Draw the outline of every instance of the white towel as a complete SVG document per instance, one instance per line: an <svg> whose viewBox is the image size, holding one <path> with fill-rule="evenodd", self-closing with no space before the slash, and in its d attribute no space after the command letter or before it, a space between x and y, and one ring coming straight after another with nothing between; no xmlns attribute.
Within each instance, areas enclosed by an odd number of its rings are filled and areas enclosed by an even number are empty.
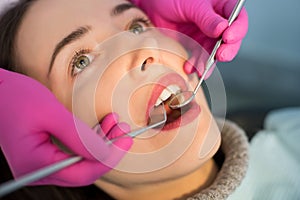
<svg viewBox="0 0 300 200"><path fill-rule="evenodd" d="M229 199L232 200L256 200L295 200L300 199L300 108L287 108L271 112L266 118L264 124L264 130L258 132L252 140L250 146L250 159L249 168L245 178L240 186Z"/></svg>

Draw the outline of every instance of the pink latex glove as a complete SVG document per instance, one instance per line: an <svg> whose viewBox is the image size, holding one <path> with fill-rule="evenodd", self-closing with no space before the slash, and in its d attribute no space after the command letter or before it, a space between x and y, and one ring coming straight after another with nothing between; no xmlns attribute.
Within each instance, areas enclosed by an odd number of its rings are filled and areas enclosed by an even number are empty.
<svg viewBox="0 0 300 200"><path fill-rule="evenodd" d="M51 135L58 139L68 148L85 159L35 183L35 185L47 184L51 184L63 186L79 186L91 184L102 175L107 172L119 162L126 153L133 143L131 137L124 137L109 145L102 139L104 134L111 138L121 135L130 131L129 125L122 123L118 123L118 116L115 114L109 114L102 122L100 131L101 137L81 121L77 119L59 103L53 94L45 87L36 81L23 75L0 69L0 133L0 145L12 171L15 178L62 160L72 156L63 152L55 145L51 141Z"/></svg>
<svg viewBox="0 0 300 200"><path fill-rule="evenodd" d="M216 55L216 59L222 62L231 61L237 54L241 44L242 40L245 36L248 30L248 17L245 8L243 8L240 14L229 28L227 20L228 19L236 3L236 0L131 0L131 2L141 8L148 15L155 26L175 30L186 34L198 42L209 52L210 54L217 40L223 32L222 38L224 42L217 51ZM186 73L192 73L196 70L191 65L187 64L185 68ZM203 69L198 69L198 74L200 77L204 70L203 66L200 67ZM211 69L207 77L211 74Z"/></svg>

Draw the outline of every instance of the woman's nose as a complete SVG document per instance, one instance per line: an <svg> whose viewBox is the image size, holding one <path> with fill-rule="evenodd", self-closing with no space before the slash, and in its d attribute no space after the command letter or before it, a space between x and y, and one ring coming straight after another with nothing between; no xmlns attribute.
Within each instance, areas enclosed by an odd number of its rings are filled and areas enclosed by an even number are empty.
<svg viewBox="0 0 300 200"><path fill-rule="evenodd" d="M136 66L140 66L140 70L143 71L148 70L146 69L152 65L150 64L154 64L161 63L162 59L161 58L161 49L159 48L159 44L157 39L153 38L144 38L142 42L140 44L139 42L139 47L137 49L133 54L133 66L138 67Z"/></svg>

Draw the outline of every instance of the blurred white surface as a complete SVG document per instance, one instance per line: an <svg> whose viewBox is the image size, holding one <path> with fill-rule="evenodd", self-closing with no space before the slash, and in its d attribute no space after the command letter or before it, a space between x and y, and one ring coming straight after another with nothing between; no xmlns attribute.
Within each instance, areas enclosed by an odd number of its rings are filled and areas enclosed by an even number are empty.
<svg viewBox="0 0 300 200"><path fill-rule="evenodd" d="M250 154L249 167L245 178L240 186L229 199L232 200L262 200L284 200L282 199L292 200L300 198L300 193L299 189L300 185L300 172L299 174L300 161L299 157L300 153L299 141L300 137L300 107L295 107L293 108L280 109L272 112L267 116L264 125L264 130L258 132L252 140L250 146Z"/></svg>

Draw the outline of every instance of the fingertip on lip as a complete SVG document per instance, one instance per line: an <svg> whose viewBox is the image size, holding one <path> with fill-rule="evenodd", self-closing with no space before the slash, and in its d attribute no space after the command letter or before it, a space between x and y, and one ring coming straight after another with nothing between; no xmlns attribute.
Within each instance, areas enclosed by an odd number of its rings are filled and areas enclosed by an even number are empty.
<svg viewBox="0 0 300 200"><path fill-rule="evenodd" d="M190 74L195 72L196 71L194 66L190 61L186 61L183 67L183 69L186 74Z"/></svg>
<svg viewBox="0 0 300 200"><path fill-rule="evenodd" d="M128 124L124 122L120 122L118 125L118 126L121 130L122 131L125 133L129 133L131 129L129 125Z"/></svg>

